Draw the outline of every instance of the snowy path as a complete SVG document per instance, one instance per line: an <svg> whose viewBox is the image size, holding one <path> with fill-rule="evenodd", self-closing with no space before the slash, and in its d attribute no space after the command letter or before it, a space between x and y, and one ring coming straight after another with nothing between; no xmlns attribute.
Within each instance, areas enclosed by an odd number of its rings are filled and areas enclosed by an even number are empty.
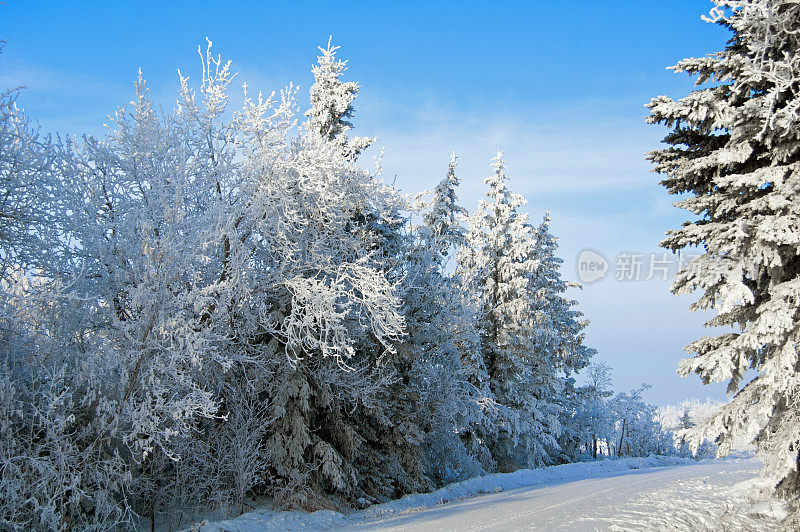
<svg viewBox="0 0 800 532"><path fill-rule="evenodd" d="M696 465L686 465L631 471L611 476L514 490L481 496L383 519L377 518L346 527L351 530L379 529L383 530L428 531L462 530L467 531L492 530L718 530L724 527L730 530L776 530L777 522L769 518L755 519L747 514L749 481L758 475L760 463L748 460L739 462L724 462Z"/></svg>
<svg viewBox="0 0 800 532"><path fill-rule="evenodd" d="M449 485L432 493L414 494L347 515L325 510L312 513L275 511L263 508L236 518L202 525L200 532L268 532L292 530L347 530L360 532L367 530L422 531L537 530L608 530L753 531L778 529L778 520L769 516L781 514L782 507L775 503L755 502L753 496L761 464L757 460L747 459L696 462L675 457L650 457L567 464L535 470L521 470L513 473L488 475Z"/></svg>

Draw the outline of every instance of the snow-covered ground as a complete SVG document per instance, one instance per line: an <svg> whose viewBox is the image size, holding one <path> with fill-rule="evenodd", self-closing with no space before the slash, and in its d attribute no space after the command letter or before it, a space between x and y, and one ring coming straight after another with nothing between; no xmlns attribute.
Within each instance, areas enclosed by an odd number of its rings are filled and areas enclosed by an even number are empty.
<svg viewBox="0 0 800 532"><path fill-rule="evenodd" d="M524 470L506 474L495 474L452 484L429 494L414 494L348 515L330 511L311 513L258 510L230 520L205 524L199 528L203 532L241 532L320 529L437 531L454 530L714 530L776 530L782 510L776 503L755 500L754 494L761 462L751 459L693 461L671 457L648 457L561 465L537 470Z"/></svg>

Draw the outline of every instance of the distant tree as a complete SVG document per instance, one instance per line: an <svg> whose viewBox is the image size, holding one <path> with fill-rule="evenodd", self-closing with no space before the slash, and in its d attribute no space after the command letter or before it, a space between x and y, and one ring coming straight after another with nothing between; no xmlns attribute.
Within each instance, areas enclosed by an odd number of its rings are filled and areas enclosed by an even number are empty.
<svg viewBox="0 0 800 532"><path fill-rule="evenodd" d="M670 454L673 450L672 436L662 429L657 417L657 411L654 406L645 402L642 397L643 392L651 386L644 384L628 393L618 393L608 404L609 414L612 424L611 442L615 445L615 452L617 456L645 456L651 454Z"/></svg>
<svg viewBox="0 0 800 532"><path fill-rule="evenodd" d="M649 154L656 171L666 175L662 183L671 194L686 196L678 204L697 216L669 233L661 245L674 251L700 245L703 254L683 267L671 288L677 295L700 290L701 296L691 309L717 309L718 315L708 322L708 326L731 326L739 329L700 339L685 348L696 356L681 362L679 374L698 373L704 383L728 380L728 391L736 396L709 420L688 433L695 444L706 438L715 439L723 456L729 453L736 441L754 441L776 493L797 503L800 484L800 370L798 352L800 337L800 258L797 191L800 186L800 144L796 141L800 120L800 4L790 1L757 0L739 1L714 0L717 5L706 19L732 30L732 38L722 52L681 61L672 69L697 76L697 89L678 101L661 95L650 102L649 123L663 124L673 129L664 140L669 146ZM790 520L794 527L800 526L800 512L796 511ZM743 382L748 370L757 372L754 379Z"/></svg>
<svg viewBox="0 0 800 532"><path fill-rule="evenodd" d="M589 365L586 370L585 375L587 386L591 389L596 391L599 396L609 396L611 392L612 379L611 375L612 369L610 365L604 362L597 362Z"/></svg>
<svg viewBox="0 0 800 532"><path fill-rule="evenodd" d="M585 371L585 378L586 384L580 388L582 401L577 407L575 415L575 430L583 435L583 439L588 442L587 447L590 451L594 460L598 457L600 439L606 436L609 432L608 425L610 420L607 399L614 393L611 389L611 368L607 363L598 362L589 364Z"/></svg>
<svg viewBox="0 0 800 532"><path fill-rule="evenodd" d="M695 424L691 419L688 410L684 410L680 420L680 428L684 430L692 428Z"/></svg>
<svg viewBox="0 0 800 532"><path fill-rule="evenodd" d="M716 454L716 446L713 442L707 441L692 450L691 441L687 441L686 434L698 425L703 423L712 416L719 412L725 403L709 399L702 401L695 399L686 399L677 404L663 406L658 408L657 414L662 428L673 435L673 445L678 454L703 458Z"/></svg>

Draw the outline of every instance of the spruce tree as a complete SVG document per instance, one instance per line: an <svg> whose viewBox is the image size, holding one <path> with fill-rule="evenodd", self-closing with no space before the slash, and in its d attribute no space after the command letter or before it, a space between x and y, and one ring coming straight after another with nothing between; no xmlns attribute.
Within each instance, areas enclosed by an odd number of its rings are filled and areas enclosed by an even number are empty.
<svg viewBox="0 0 800 532"><path fill-rule="evenodd" d="M549 231L550 215L548 210L536 231L536 240L534 254L536 265L532 279L532 298L531 302L535 320L533 331L534 348L543 360L550 360L549 365L567 376L585 367L596 351L584 345L584 330L589 322L580 318L584 315L575 308L579 302L566 297L567 288L581 288L579 284L568 282L561 277L560 268L564 261L557 255L558 239Z"/></svg>
<svg viewBox="0 0 800 532"><path fill-rule="evenodd" d="M412 491L423 491L433 487L426 477L425 454L422 445L432 417L448 417L436 403L458 393L456 381L439 398L431 395L431 384L447 372L459 372L450 362L456 356L444 332L453 328L442 322L447 320L442 308L441 286L443 279L432 251L416 246L415 235L403 231L405 220L401 212L409 207L401 196L385 187L389 195L383 198L368 198L355 204L343 229L364 247L393 287L403 319L403 333L384 346L375 335L366 334L353 348L352 365L365 374L375 394L374 400L359 403L338 402L335 409L322 405L311 406L325 427L319 434L330 433L329 441L333 444L328 455L355 467L354 486L348 488L360 504L395 498ZM361 150L373 143L373 138L349 138L347 132L352 128L353 104L359 88L357 83L340 81L347 62L336 59L336 49L329 42L313 69L315 83L310 92L311 98L306 129L310 135L341 155L346 162L354 162ZM370 175L373 185L384 187L376 175ZM357 330L361 324L354 322L348 325ZM337 463L330 466L331 470L341 469ZM353 378L350 371L340 377Z"/></svg>
<svg viewBox="0 0 800 532"><path fill-rule="evenodd" d="M518 211L527 202L521 195L512 193L507 186L506 164L500 151L491 163L494 171L485 181L489 188L475 216L471 218L468 238L460 256L461 275L470 283L475 295L479 313L478 329L481 336L481 351L488 374L491 392L499 408L500 426L497 434L491 437L491 450L501 470L542 464L549 461L549 449L557 447L558 425L549 397L542 397L539 381L551 369L537 362L530 333L533 322L531 307L531 278L536 266L534 232L528 221L528 215Z"/></svg>
<svg viewBox="0 0 800 532"><path fill-rule="evenodd" d="M321 53L316 64L312 68L315 81L310 90L311 108L305 113L309 118L308 129L337 144L347 158L354 159L377 139L369 137L348 137L347 133L353 126L349 119L353 117L355 111L353 103L358 94L359 84L353 81L344 82L340 78L346 70L346 62L336 58L336 52L340 47L331 45L330 38L326 48L318 47Z"/></svg>
<svg viewBox="0 0 800 532"><path fill-rule="evenodd" d="M420 404L421 415L419 422L426 432L425 445L428 473L433 481L440 484L468 478L492 467L486 447L473 437L475 427L487 419L478 404L483 395L473 384L483 381L485 369L479 356L479 341L475 326L475 313L462 296L458 277L447 272L447 258L463 241L465 230L461 222L466 210L459 205L456 190L460 182L456 172L457 158L452 153L446 175L434 189L432 202L422 216L424 223L416 228L415 244L409 256L411 282L404 283L409 295L404 298L408 336L406 344L417 352L417 382L422 392Z"/></svg>
<svg viewBox="0 0 800 532"><path fill-rule="evenodd" d="M531 309L533 320L529 335L532 343L532 358L537 368L534 394L541 399L548 399L548 408L551 415L559 420L562 442L577 441L578 437L571 422L580 400L572 375L587 365L595 350L584 346L584 330L589 322L581 319L582 313L574 308L578 302L565 297L568 288L581 286L564 281L559 270L564 260L557 256L558 240L550 231L550 215L549 210L536 230L533 257L536 265L531 278ZM560 456L561 461L570 459L562 453L568 449L552 449L553 456Z"/></svg>
<svg viewBox="0 0 800 532"><path fill-rule="evenodd" d="M671 68L697 77L696 90L676 101L662 95L650 101L648 122L673 128L663 141L670 146L648 154L669 193L686 198L676 204L695 215L680 228L668 232L662 246L675 251L698 246L703 253L680 270L671 289L677 294L699 291L700 296L691 309L717 309L717 314L707 326L730 328L691 343L686 349L695 356L680 363L679 374L698 373L704 383L727 381L732 400L706 422L689 430L696 443L703 438L716 439L722 456L730 452L736 440L754 441L764 464L764 474L773 481L777 493L797 502L800 474L800 360L798 353L800 314L800 141L800 73L800 3L785 1L717 1L707 21L718 23L734 33L724 50L701 58L686 59ZM795 511L794 524L800 524Z"/></svg>
<svg viewBox="0 0 800 532"><path fill-rule="evenodd" d="M457 156L452 152L447 174L434 189L432 206L423 218L430 236L435 242L434 248L443 256L447 256L451 247L460 245L466 232L461 224L460 217L466 215L466 210L458 204L456 190L460 183L455 171L457 164Z"/></svg>

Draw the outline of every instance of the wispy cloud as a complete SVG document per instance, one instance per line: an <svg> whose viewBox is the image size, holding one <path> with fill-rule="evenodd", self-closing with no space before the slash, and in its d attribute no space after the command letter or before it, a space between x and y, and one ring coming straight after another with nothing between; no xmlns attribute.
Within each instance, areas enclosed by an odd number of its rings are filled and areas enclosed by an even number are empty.
<svg viewBox="0 0 800 532"><path fill-rule="evenodd" d="M598 191L641 189L653 185L644 153L658 142L659 132L647 129L641 117L640 106L635 102L623 113L603 114L608 107L620 108L620 102L555 102L517 111L502 109L489 114L450 109L447 105L437 105L429 98L415 104L386 96L372 96L359 102L357 126L362 133L380 135L379 145L388 147L383 158L386 174L398 176L397 184L410 193L433 186L439 179L436 169L445 168L450 150L455 150L460 160L460 172L465 182L465 190L470 189L488 173L488 162L498 149L504 149L516 190L527 195L586 193Z"/></svg>
<svg viewBox="0 0 800 532"><path fill-rule="evenodd" d="M110 82L83 75L76 75L67 71L51 68L46 66L9 60L4 57L0 59L0 86L5 87L25 86L27 91L32 93L53 94L64 96L93 96L107 93L111 90L122 88L119 85L115 85Z"/></svg>

